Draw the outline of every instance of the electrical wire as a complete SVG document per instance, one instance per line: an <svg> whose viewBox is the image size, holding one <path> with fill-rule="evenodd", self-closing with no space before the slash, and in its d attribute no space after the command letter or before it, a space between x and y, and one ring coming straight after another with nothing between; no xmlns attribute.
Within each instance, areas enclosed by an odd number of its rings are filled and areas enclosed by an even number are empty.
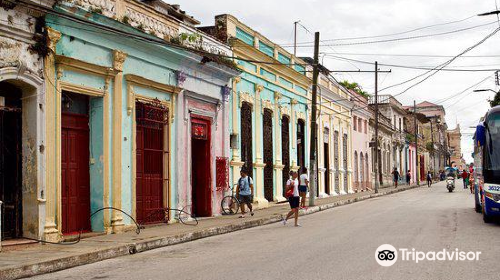
<svg viewBox="0 0 500 280"><path fill-rule="evenodd" d="M419 70L434 70L435 67L425 66L417 66L403 65L384 63L378 63L378 65L383 66L399 68ZM488 71L486 72L496 71L500 69L500 64L497 65L499 65L498 69L457 69L444 68L440 71L459 72L483 72ZM331 55L327 55L324 57L328 58L345 61L349 61L366 64L370 65L374 65L376 63L372 62L355 59L347 58L339 56ZM480 67L479 65L477 66L456 66L459 67ZM336 71L331 71L334 72Z"/></svg>
<svg viewBox="0 0 500 280"><path fill-rule="evenodd" d="M364 53L342 52L334 52L336 53L321 52L321 54L330 55L338 55L359 56L385 56L392 57L390 56L397 57L415 57L436 58L451 58L455 56L450 55L442 55L420 54L399 54L377 53ZM485 58L500 57L500 55L463 55L465 56L461 56L461 58Z"/></svg>
<svg viewBox="0 0 500 280"><path fill-rule="evenodd" d="M450 64L459 57L464 54L470 51L479 46L494 35L499 31L500 31L500 27L496 28L496 29L481 40L475 44L469 47L454 57L442 64L437 67L433 70L429 70L432 72L430 74L421 80L412 85L408 87L404 90L399 93L392 95L395 97L403 94L414 87L422 83L428 79L436 74L445 67Z"/></svg>
<svg viewBox="0 0 500 280"><path fill-rule="evenodd" d="M402 41L433 37L447 35L461 32L475 29L486 26L492 25L497 23L497 21L493 21L485 24L476 25L474 26L460 29L444 32L430 34L420 35L405 37L379 40L367 41L356 42L346 43L342 43L324 44L319 46L346 46L363 45L381 43L395 42ZM304 43L298 43L296 47L314 47L308 41L307 44L309 45L305 45L305 41ZM282 45L282 47L286 48L291 46L286 45Z"/></svg>
<svg viewBox="0 0 500 280"><path fill-rule="evenodd" d="M439 26L448 25L465 21L472 18L476 17L478 15L472 15L468 17L460 20L457 20L444 23L430 25L413 29L406 31L389 34L370 36L350 37L340 38L325 40L326 41L335 41L352 40L365 39L376 38L393 36L397 35L401 35L414 32L433 27ZM286 44L282 44L284 45L288 45L288 43ZM309 43L314 43L312 42L308 42ZM303 43L307 43L307 42L303 42Z"/></svg>
<svg viewBox="0 0 500 280"><path fill-rule="evenodd" d="M489 75L487 76L479 81L480 82L475 83L472 85L457 93L445 98L440 99L436 101L432 102L433 103L437 105L439 105L443 104L449 100L453 98L457 97L468 91L474 87L476 87L481 84L490 79L491 79L491 75Z"/></svg>

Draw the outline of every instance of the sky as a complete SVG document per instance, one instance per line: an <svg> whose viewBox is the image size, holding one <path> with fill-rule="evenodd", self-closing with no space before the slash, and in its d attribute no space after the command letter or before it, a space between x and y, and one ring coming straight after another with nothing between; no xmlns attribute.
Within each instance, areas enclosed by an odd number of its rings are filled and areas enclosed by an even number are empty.
<svg viewBox="0 0 500 280"><path fill-rule="evenodd" d="M428 67L433 68L456 56L477 43L500 26L500 22L495 15L478 17L477 14L496 10L496 5L500 6L500 0L452 0L333 0L261 0L245 1L223 0L177 0L181 8L201 22L200 26L214 25L214 15L231 14L272 41L284 46L291 46L293 42L293 22L301 21L297 31L297 56L313 56L312 42L316 31L320 32L321 45L320 50L322 63L331 70L374 70L374 65L338 59L340 57L368 62L377 61L382 64ZM462 152L467 162L471 161L473 128L489 107L488 98L493 99L494 92L473 92L474 89L500 89L495 84L494 71L440 72L396 97L404 105L412 105L414 100L418 103L426 100L445 106L448 128L453 130L460 123L462 135ZM500 69L500 31L483 43L448 65L447 69ZM379 66L380 70L392 70L391 74L379 74L379 90L412 78L427 71L387 66ZM374 73L333 73L336 79L358 82L371 95L374 91ZM403 85L383 90L379 94L399 94L420 80L416 79ZM426 36L415 39L373 43L366 42L418 36ZM370 37L361 39L344 39L354 37ZM287 47L288 52L293 52L293 48ZM372 37L400 33L390 36Z"/></svg>

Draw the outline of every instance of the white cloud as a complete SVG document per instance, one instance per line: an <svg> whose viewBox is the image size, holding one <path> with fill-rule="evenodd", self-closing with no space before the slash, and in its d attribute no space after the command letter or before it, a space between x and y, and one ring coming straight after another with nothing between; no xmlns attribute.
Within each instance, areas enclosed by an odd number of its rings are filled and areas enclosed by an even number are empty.
<svg viewBox="0 0 500 280"><path fill-rule="evenodd" d="M202 25L213 25L215 15L227 13L232 14L251 27L277 43L290 43L292 39L293 21L300 20L311 32L320 31L322 40L347 37L380 35L405 31L425 26L463 19L476 14L495 10L495 0L478 1L474 0L430 0L334 0L284 0L280 1L260 0L248 1L210 0L179 0L182 9L202 21ZM467 31L431 38L387 43L334 47L335 52L455 55L477 42L498 26L492 25ZM397 98L404 104L412 104L414 99L418 102L424 100L435 101L459 92L485 77L489 73L481 72L442 72ZM469 126L474 125L489 107L486 101L487 97L492 98L493 92L474 93L470 91L459 96L460 101L453 105L458 99L454 98L443 104L446 108L448 126L453 129L458 121L465 132L471 132ZM394 64L421 66L435 66L447 60L446 58L398 57L380 56L347 56L355 59ZM459 23L431 28L399 36L431 34L469 27L494 21L496 16L476 17ZM393 73L380 76L381 87L397 83L422 72L422 71L392 68ZM459 58L451 66L489 65L475 68L500 68L500 58ZM500 32L467 55L499 55ZM354 80L362 84L367 91L372 92L374 84L373 74L335 74L341 79ZM331 69L346 70L356 70L352 64L332 59L325 59L324 64ZM462 143L464 155L469 157L473 141L464 137ZM298 36L298 42L312 41L314 36L301 29ZM312 56L312 48L299 48L299 55ZM496 89L493 78L481 85L481 88L489 88ZM397 94L406 87L399 87L383 93ZM358 68L372 70L373 66L355 63ZM321 52L333 52L332 48L322 47ZM387 70L391 67L380 67Z"/></svg>

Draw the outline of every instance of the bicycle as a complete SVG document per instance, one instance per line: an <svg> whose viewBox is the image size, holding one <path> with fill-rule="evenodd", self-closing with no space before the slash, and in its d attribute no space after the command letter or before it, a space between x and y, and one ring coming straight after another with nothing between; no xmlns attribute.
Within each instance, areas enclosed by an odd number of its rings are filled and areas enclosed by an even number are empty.
<svg viewBox="0 0 500 280"><path fill-rule="evenodd" d="M230 187L231 191L231 195L224 196L221 202L221 207L224 215L233 215L237 214L240 208L240 202L238 198L236 197L235 192L235 187L239 184L234 184L234 186Z"/></svg>

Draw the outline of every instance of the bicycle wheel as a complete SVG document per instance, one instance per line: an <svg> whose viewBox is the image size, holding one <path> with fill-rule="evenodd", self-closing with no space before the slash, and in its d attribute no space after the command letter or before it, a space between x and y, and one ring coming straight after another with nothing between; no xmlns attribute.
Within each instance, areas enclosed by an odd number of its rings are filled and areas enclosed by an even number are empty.
<svg viewBox="0 0 500 280"><path fill-rule="evenodd" d="M233 196L227 196L223 198L221 202L221 206L223 214L229 215L233 215L238 213L239 209L239 201Z"/></svg>

